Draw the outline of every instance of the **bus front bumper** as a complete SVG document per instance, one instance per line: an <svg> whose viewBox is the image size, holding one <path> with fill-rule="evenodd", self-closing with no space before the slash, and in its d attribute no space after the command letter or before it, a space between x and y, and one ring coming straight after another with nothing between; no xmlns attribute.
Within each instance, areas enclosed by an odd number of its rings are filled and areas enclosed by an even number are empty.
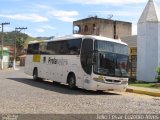
<svg viewBox="0 0 160 120"><path fill-rule="evenodd" d="M127 82L124 84L111 83L99 82L93 80L88 83L87 84L89 85L85 85L84 88L88 90L92 90L97 91L97 90L108 91L125 91L128 85L128 82Z"/></svg>

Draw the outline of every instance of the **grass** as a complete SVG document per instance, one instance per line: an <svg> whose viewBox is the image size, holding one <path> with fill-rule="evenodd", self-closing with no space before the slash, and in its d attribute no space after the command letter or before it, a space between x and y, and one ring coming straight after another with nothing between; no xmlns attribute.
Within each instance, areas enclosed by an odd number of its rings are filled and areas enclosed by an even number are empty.
<svg viewBox="0 0 160 120"><path fill-rule="evenodd" d="M137 82L130 82L129 80L129 85L132 86L140 87L153 88L160 89L160 83L151 83L141 82L135 81Z"/></svg>

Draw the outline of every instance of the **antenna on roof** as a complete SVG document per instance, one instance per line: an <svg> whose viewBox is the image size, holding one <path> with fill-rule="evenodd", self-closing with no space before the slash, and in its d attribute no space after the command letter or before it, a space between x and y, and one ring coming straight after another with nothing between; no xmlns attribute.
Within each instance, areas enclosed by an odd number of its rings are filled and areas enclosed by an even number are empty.
<svg viewBox="0 0 160 120"><path fill-rule="evenodd" d="M113 14L109 14L107 18L108 19L112 19L113 18Z"/></svg>
<svg viewBox="0 0 160 120"><path fill-rule="evenodd" d="M94 16L92 16L92 15L88 15L89 18Z"/></svg>
<svg viewBox="0 0 160 120"><path fill-rule="evenodd" d="M94 18L98 18L98 15L95 15Z"/></svg>
<svg viewBox="0 0 160 120"><path fill-rule="evenodd" d="M89 18L98 18L98 15L94 14L96 15L88 15Z"/></svg>

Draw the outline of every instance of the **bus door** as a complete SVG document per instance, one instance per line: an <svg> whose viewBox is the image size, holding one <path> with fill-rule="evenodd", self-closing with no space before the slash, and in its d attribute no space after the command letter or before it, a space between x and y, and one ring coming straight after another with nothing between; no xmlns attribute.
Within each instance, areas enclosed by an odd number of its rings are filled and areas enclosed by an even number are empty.
<svg viewBox="0 0 160 120"><path fill-rule="evenodd" d="M83 70L83 86L86 90L90 85L89 83L90 83L92 79L91 74L92 76L92 63L93 49L93 40L91 39L84 39L82 44L81 55L81 63Z"/></svg>

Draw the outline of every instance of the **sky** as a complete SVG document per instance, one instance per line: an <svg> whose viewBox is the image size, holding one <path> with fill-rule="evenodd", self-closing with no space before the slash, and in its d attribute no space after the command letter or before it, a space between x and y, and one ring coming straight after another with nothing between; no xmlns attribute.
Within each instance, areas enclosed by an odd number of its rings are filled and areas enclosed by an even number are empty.
<svg viewBox="0 0 160 120"><path fill-rule="evenodd" d="M72 34L73 28L73 21L86 18L92 16L97 16L100 18L106 18L106 19L113 15L112 20L117 20L129 22L132 22L132 35L137 34L137 23L140 16L141 15L144 8L148 1L149 0L0 0L0 24L4 22L10 22L10 25L8 25L4 26L4 31L7 32L14 31L16 26L17 27L27 27L27 30L23 30L22 32L27 34L33 37L39 37L60 36ZM160 1L160 0L155 0L156 4L157 2L159 9Z"/></svg>

